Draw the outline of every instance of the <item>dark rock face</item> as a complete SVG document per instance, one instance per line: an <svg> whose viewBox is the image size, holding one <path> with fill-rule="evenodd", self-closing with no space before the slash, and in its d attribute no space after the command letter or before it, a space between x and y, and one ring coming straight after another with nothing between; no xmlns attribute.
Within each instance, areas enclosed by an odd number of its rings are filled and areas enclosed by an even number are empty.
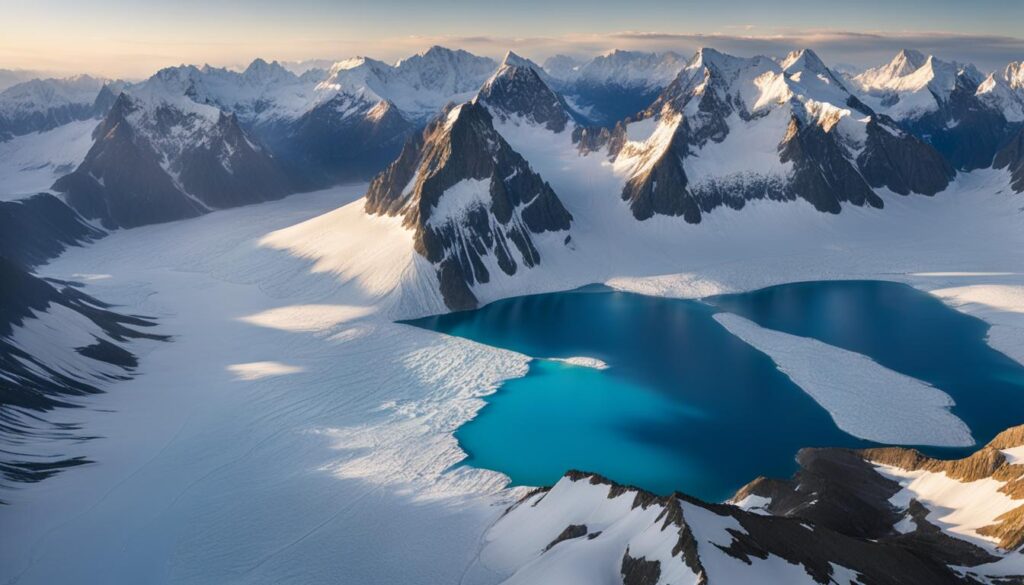
<svg viewBox="0 0 1024 585"><path fill-rule="evenodd" d="M880 121L878 116L873 116L867 125L867 141L864 149L857 159L857 164L864 177L873 188L886 187L899 194L906 195L912 192L927 195L933 195L945 189L955 175L953 168L934 148L894 128L894 124L887 120Z"/></svg>
<svg viewBox="0 0 1024 585"><path fill-rule="evenodd" d="M1009 141L1009 143L998 152L993 161L993 167L997 169L1006 169L1010 172L1011 178L1011 188L1018 193L1024 193L1024 127Z"/></svg>
<svg viewBox="0 0 1024 585"><path fill-rule="evenodd" d="M515 274L521 265L532 267L540 262L540 256L531 236L545 232L567 230L572 219L550 187L494 129L491 116L483 105L472 101L446 113L426 127L422 135L409 141L396 161L374 179L367 194L367 213L403 216L405 225L415 229L415 249L437 267L445 303L454 310L473 308L478 303L470 288L473 284L490 282L491 275L483 259L493 255L500 270L509 275ZM460 194L460 201L447 206L447 215L437 215L448 190L460 184L468 192Z"/></svg>
<svg viewBox="0 0 1024 585"><path fill-rule="evenodd" d="M947 100L939 100L940 108L916 119L904 121L905 129L935 147L955 169L967 171L988 167L1002 144L1009 138L1014 128L1000 111L986 106L975 94L978 84L962 71L957 77L955 87Z"/></svg>
<svg viewBox="0 0 1024 585"><path fill-rule="evenodd" d="M478 99L487 106L498 116L518 115L532 122L543 125L551 131L560 132L565 129L570 120L563 100L547 86L536 71L529 67L506 64L481 88Z"/></svg>
<svg viewBox="0 0 1024 585"><path fill-rule="evenodd" d="M65 194L70 205L87 218L98 219L108 228L131 227L197 216L213 209L248 204L280 198L292 190L291 184L274 159L245 135L234 116L221 113L217 122L205 127L195 115L164 104L146 113L149 127L140 128L136 122L141 106L122 93L94 134L95 142L84 160L74 172L59 179L52 188Z"/></svg>
<svg viewBox="0 0 1024 585"><path fill-rule="evenodd" d="M559 543L564 541L582 537L587 535L588 531L586 525L570 525L551 542L545 547L545 551L549 550Z"/></svg>
<svg viewBox="0 0 1024 585"><path fill-rule="evenodd" d="M680 133L672 139L672 144L662 151L648 154L655 159L650 163L647 171L628 180L622 192L622 198L629 203L634 216L640 220L648 219L655 214L674 216L683 216L688 223L699 223L701 216L700 205L687 189L688 180L682 164L686 146Z"/></svg>
<svg viewBox="0 0 1024 585"><path fill-rule="evenodd" d="M630 556L628 547L623 556L620 570L623 580L624 585L656 585L660 579L661 573L660 562L656 560L650 561L642 557L636 558Z"/></svg>
<svg viewBox="0 0 1024 585"><path fill-rule="evenodd" d="M587 113L587 118L590 123L598 125L611 126L646 109L659 95L663 88L644 88L628 87L613 83L600 84L582 80L572 85L570 90L574 103Z"/></svg>
<svg viewBox="0 0 1024 585"><path fill-rule="evenodd" d="M859 206L867 204L877 208L884 206L881 198L876 195L836 142L834 136L815 124L806 124L793 116L786 136L779 147L780 159L784 162L793 162L793 171L786 189L791 193L810 202L817 210L832 213L839 213L841 209L840 203L847 202Z"/></svg>
<svg viewBox="0 0 1024 585"><path fill-rule="evenodd" d="M11 338L14 327L22 325L35 314L51 312L56 307L72 311L85 318L118 344L141 338L162 340L166 337L141 331L155 324L151 319L115 313L105 304L76 290L70 284L38 278L13 261L0 257L0 384L0 435L15 441L23 434L82 440L73 424L47 422L44 413L56 408L76 406L69 397L93 394L102 391L92 382L52 368L46 362L46 356L31 355L20 348ZM62 458L35 458L26 453L1 452L0 457L0 478L5 481L28 482L44 479L67 467L88 463L83 458L70 456ZM96 343L75 349L88 359L117 366L123 374L110 377L122 380L131 377L138 360L126 348L98 337Z"/></svg>
<svg viewBox="0 0 1024 585"><path fill-rule="evenodd" d="M0 202L0 257L25 267L35 266L57 256L69 246L78 245L103 237L105 233L84 221L77 213L53 195L43 193L18 200Z"/></svg>
<svg viewBox="0 0 1024 585"><path fill-rule="evenodd" d="M414 131L415 125L404 118L394 105L386 101L375 104L365 103L355 104L351 96L338 95L279 128L256 129L291 175L306 182L304 188L321 188L344 181L369 179L386 167L399 153L403 144ZM345 113L353 107L359 112L351 115Z"/></svg>

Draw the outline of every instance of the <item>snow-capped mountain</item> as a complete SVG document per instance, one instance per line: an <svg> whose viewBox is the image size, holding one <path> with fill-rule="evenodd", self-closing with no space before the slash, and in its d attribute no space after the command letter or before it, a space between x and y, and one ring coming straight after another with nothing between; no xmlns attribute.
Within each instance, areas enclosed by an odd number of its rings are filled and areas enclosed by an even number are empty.
<svg viewBox="0 0 1024 585"><path fill-rule="evenodd" d="M659 92L667 86L685 66L687 60L676 53L668 52L660 54L630 51L614 50L581 64L565 56L558 56L545 62L545 67L555 81L551 84L563 92L571 105L596 124L609 126L646 108Z"/></svg>
<svg viewBox="0 0 1024 585"><path fill-rule="evenodd" d="M52 129L74 121L99 117L106 113L124 84L86 75L60 79L35 79L14 85L0 93L0 141L8 140L13 137Z"/></svg>
<svg viewBox="0 0 1024 585"><path fill-rule="evenodd" d="M390 101L409 119L421 123L436 115L446 103L464 101L472 97L487 78L495 71L497 64L492 59L476 56L462 50L455 50L434 46L424 52L399 61L393 66L377 60L362 57L336 63L327 79L318 86L319 91L334 91L360 97L371 102Z"/></svg>
<svg viewBox="0 0 1024 585"><path fill-rule="evenodd" d="M739 58L703 48L641 117L623 128L625 140L610 145L608 152L630 177L622 194L639 220L655 214L682 215L689 222L699 222L702 214L722 205L739 208L749 199L805 199L822 211L838 213L842 204L882 206L874 189L887 188L899 193L935 194L946 186L954 173L935 151L859 101L811 50L795 52L779 63L765 57Z"/></svg>
<svg viewBox="0 0 1024 585"><path fill-rule="evenodd" d="M858 89L860 98L875 110L894 118L904 129L934 145L955 168L966 170L989 167L995 153L1013 131L1007 116L998 106L993 107L992 98L983 98L981 94L991 93L992 88L985 89L986 79L974 66L944 61L915 51L903 50L887 65L866 71L852 78Z"/></svg>
<svg viewBox="0 0 1024 585"><path fill-rule="evenodd" d="M559 132L566 128L571 119L563 99L550 88L542 71L533 63L509 52L496 73L483 85L478 94L478 100L503 119L512 116L518 116L529 122L542 125L553 132Z"/></svg>
<svg viewBox="0 0 1024 585"><path fill-rule="evenodd" d="M166 70L145 84L122 94L93 134L95 141L84 160L74 172L58 180L52 188L64 194L69 204L86 217L98 219L107 227L132 227L195 216L210 210L279 198L294 190L285 174L272 156L248 137L234 115L207 104L190 79Z"/></svg>
<svg viewBox="0 0 1024 585"><path fill-rule="evenodd" d="M437 268L440 290L447 305L454 309L474 308L478 301L470 288L477 283L487 283L500 272L510 276L539 264L542 259L534 240L539 236L554 237L569 242L567 234L572 218L549 185L531 169L529 163L510 146L494 128L491 115L482 103L472 101L454 107L427 126L425 131L408 142L397 160L373 181L367 194L366 211L372 214L402 216L404 225L413 230L416 250ZM508 66L489 83L491 95L503 95L500 88L504 82L517 83L522 75L539 80L531 70Z"/></svg>
<svg viewBox="0 0 1024 585"><path fill-rule="evenodd" d="M1015 123L1024 122L1024 62L1012 62L1005 67L1003 71L991 73L978 87L977 95L985 104L1002 112L1008 122Z"/></svg>
<svg viewBox="0 0 1024 585"><path fill-rule="evenodd" d="M790 480L761 478L742 488L727 504L710 504L679 494L662 497L591 474L571 471L552 488L533 491L512 508L490 531L481 558L490 566L515 571L507 585L558 583L563 575L588 575L593 582L622 582L633 585L664 583L901 583L910 584L1016 582L1024 573L1018 550L1024 542L1024 533L1018 520L1024 505L1018 484L1024 468L1017 464L1024 449L1024 426L1006 430L969 458L952 461L930 459L911 449L888 448L853 451L837 449L804 449L797 458L802 469Z"/></svg>

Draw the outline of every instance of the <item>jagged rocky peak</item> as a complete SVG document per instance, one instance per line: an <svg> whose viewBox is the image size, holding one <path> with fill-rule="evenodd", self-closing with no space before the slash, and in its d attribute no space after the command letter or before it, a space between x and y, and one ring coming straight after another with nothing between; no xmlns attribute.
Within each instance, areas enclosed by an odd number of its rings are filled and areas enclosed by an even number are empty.
<svg viewBox="0 0 1024 585"><path fill-rule="evenodd" d="M107 227L130 227L196 216L212 209L230 207L282 197L291 190L291 185L274 158L247 135L234 115L197 101L196 68L176 68L162 71L156 83L148 83L121 94L94 133L95 142L78 168L55 183L53 188L65 194L68 203L85 217L99 219Z"/></svg>
<svg viewBox="0 0 1024 585"><path fill-rule="evenodd" d="M514 575L510 582L531 582L531 576L550 575L595 558L614 559L613 569L625 584L642 585L661 583L702 583L706 585L748 583L822 584L827 583L892 583L922 585L1021 582L1024 569L1019 550L1024 543L1024 427L1012 427L970 457L950 461L927 458L913 449L804 449L796 456L801 469L789 480L760 478L743 487L725 504L711 504L679 493L663 497L586 472L570 471L552 487L530 492L491 528L482 557L502 563L499 567Z"/></svg>
<svg viewBox="0 0 1024 585"><path fill-rule="evenodd" d="M476 98L489 108L493 114L504 120L517 117L530 123L542 125L551 131L558 132L564 131L570 121L570 117L561 98L544 81L536 68L528 62L509 52L502 64L492 77L485 82Z"/></svg>
<svg viewBox="0 0 1024 585"><path fill-rule="evenodd" d="M561 82L569 83L574 81L579 76L581 68L585 63L585 61L563 54L558 54L547 58L543 64L543 69L553 77Z"/></svg>
<svg viewBox="0 0 1024 585"><path fill-rule="evenodd" d="M823 212L839 213L843 203L881 207L884 202L874 189L885 187L900 194L918 193L931 195L947 187L954 171L934 149L897 127L893 121L876 113L854 96L811 50L797 51L779 63L765 57L741 58L702 48L675 80L639 118L626 126L624 144L614 154L617 166L629 177L622 194L639 220L658 214L683 216L688 222L699 222L702 215L723 204L738 209L751 199L806 200Z"/></svg>
<svg viewBox="0 0 1024 585"><path fill-rule="evenodd" d="M449 109L408 142L396 161L374 179L367 193L366 207L367 213L402 216L405 225L414 230L416 250L436 267L446 305L455 310L475 307L478 301L472 287L488 284L497 272L512 275L541 261L538 236L561 245L569 240L564 233L548 236L548 232L567 232L573 219L551 188L501 136L494 128L491 115L480 102L468 102Z"/></svg>

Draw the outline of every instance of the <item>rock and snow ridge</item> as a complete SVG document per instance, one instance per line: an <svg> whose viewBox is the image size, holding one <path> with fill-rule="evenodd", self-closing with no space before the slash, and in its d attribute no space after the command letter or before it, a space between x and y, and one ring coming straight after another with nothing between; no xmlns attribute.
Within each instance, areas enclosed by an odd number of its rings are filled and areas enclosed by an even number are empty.
<svg viewBox="0 0 1024 585"><path fill-rule="evenodd" d="M478 302L471 289L474 284L489 282L499 271L509 276L541 263L541 256L534 241L540 234L564 232L569 229L572 218L550 187L494 128L491 115L482 103L475 101L453 107L407 143L398 159L376 178L370 186L366 199L367 214L402 216L404 225L413 230L416 250L436 266L441 293L451 309L474 308ZM523 69L537 80L535 72Z"/></svg>
<svg viewBox="0 0 1024 585"><path fill-rule="evenodd" d="M622 195L639 220L656 215L682 215L688 222L697 223L703 214L723 205L739 209L750 199L806 200L823 212L838 213L842 203L880 207L882 201L874 191L883 187L902 194L915 193L931 195L946 188L954 173L935 151L861 103L810 49L793 53L780 63L764 57L740 58L703 48L637 121L626 125L626 136L633 124L656 124L658 131L641 133L647 139L612 144L608 151L630 176Z"/></svg>
<svg viewBox="0 0 1024 585"><path fill-rule="evenodd" d="M935 57L905 50L900 52L888 65L866 71L852 78L861 99L875 110L894 119L906 130L934 145L955 168L965 170L989 167L996 152L1021 122L1018 104L1008 81L1013 79L1013 66L1008 67L1002 77L994 75L987 78L971 65L943 61Z"/></svg>
<svg viewBox="0 0 1024 585"><path fill-rule="evenodd" d="M102 123L93 132L95 141L79 168L55 182L53 189L63 194L70 205L85 217L99 220L107 228L129 227L193 217L215 209L280 198L294 190L288 178L272 156L245 133L235 116L193 99L195 87L189 77L161 76L159 84L148 84L121 94Z"/></svg>
<svg viewBox="0 0 1024 585"><path fill-rule="evenodd" d="M479 562L485 568L512 574L504 584L558 583L570 577L588 582L651 585L662 583L897 583L910 584L978 583L1001 579L1014 583L1024 577L1024 565L1017 550L1024 542L1024 494L1020 488L1024 470L1015 456L1024 449L1024 426L1007 430L969 458L957 461L932 460L910 449L888 448L853 451L838 449L805 449L797 456L801 469L790 481L760 478L742 488L728 504L711 504L680 494L662 497L591 474L571 471L553 487L531 491L489 530Z"/></svg>

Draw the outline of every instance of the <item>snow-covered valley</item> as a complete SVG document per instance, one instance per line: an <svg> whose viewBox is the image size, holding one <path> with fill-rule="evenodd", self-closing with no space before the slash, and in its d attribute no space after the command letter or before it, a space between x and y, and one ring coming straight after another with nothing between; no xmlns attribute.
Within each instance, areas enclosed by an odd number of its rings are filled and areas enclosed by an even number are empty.
<svg viewBox="0 0 1024 585"><path fill-rule="evenodd" d="M501 474L452 465L464 457L451 433L474 414L503 379L524 375L529 357L393 323L445 310L432 267L410 247L411 232L397 219L364 214L364 185L353 185L160 225L118 231L87 247L73 248L36 271L44 276L86 280L85 292L133 312L152 315L172 342L141 347L139 377L110 385L83 408L57 411L56 418L79 423L98 439L69 448L96 462L2 494L11 505L0 507L0 578L9 583L218 582L499 583L514 569L477 556L488 528L524 491L505 489ZM554 185L576 221L572 248L538 239L545 261L534 269L478 288L482 301L603 282L620 289L673 297L700 297L804 280L859 278L904 281L990 323L993 346L1021 362L1024 358L1024 202L1008 189L1004 172L978 171L959 175L952 187L934 197L885 196L885 209L845 208L840 215L823 215L804 202L753 201L743 210L718 209L697 226L666 216L635 224L624 202L578 185ZM565 162L534 156L554 166Z"/></svg>

